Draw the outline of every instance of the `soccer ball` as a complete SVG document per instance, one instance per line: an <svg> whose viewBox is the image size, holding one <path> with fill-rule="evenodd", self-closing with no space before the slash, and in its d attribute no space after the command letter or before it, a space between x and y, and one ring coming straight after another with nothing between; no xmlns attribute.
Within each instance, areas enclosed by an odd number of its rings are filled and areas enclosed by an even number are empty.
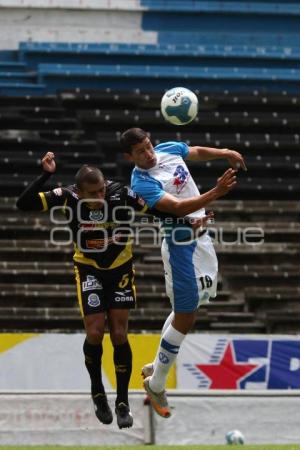
<svg viewBox="0 0 300 450"><path fill-rule="evenodd" d="M166 120L172 124L177 125L185 125L191 122L196 117L198 110L198 100L196 96L193 92L186 88L182 87L176 87L167 91L162 98L161 103L161 111L163 116Z"/></svg>
<svg viewBox="0 0 300 450"><path fill-rule="evenodd" d="M238 430L233 430L228 432L227 431L225 438L226 436L226 440L227 444L232 445L243 445L245 440L243 434Z"/></svg>

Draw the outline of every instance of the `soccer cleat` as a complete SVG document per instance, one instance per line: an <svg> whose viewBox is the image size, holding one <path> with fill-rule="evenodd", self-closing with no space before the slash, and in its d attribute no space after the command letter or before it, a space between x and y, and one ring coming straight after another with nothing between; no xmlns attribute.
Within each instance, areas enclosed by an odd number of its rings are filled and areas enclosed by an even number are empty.
<svg viewBox="0 0 300 450"><path fill-rule="evenodd" d="M153 363L149 363L145 365L144 365L142 369L141 375L144 379L150 376L152 376L153 372L154 372L154 368Z"/></svg>
<svg viewBox="0 0 300 450"><path fill-rule="evenodd" d="M100 422L104 424L108 424L112 423L113 419L113 417L111 409L108 403L107 398L105 394L97 394L96 396L92 397L93 402L95 411L95 413Z"/></svg>
<svg viewBox="0 0 300 450"><path fill-rule="evenodd" d="M144 379L152 375L154 371L154 365L153 363L149 363L145 365L144 365L141 372L141 375L143 378ZM150 400L149 395L147 394L144 400L144 404L146 405L149 404Z"/></svg>
<svg viewBox="0 0 300 450"><path fill-rule="evenodd" d="M162 417L167 418L171 417L171 411L168 402L165 389L159 393L155 393L150 387L149 380L150 382L150 377L146 377L148 378L145 378L143 384L146 391L149 397L152 406L156 413Z"/></svg>
<svg viewBox="0 0 300 450"><path fill-rule="evenodd" d="M132 414L129 407L126 403L122 402L115 406L115 411L117 418L117 423L120 429L124 428L128 428L132 427L133 423L133 419Z"/></svg>

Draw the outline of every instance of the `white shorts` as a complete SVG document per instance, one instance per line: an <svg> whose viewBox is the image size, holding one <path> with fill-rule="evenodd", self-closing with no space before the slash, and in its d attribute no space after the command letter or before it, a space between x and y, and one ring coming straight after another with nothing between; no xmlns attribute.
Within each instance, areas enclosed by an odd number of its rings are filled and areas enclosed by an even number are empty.
<svg viewBox="0 0 300 450"><path fill-rule="evenodd" d="M202 304L209 302L209 297L216 297L217 284L218 261L212 241L209 235L207 233L193 241L185 244L181 243L166 242L164 238L162 245L162 256L165 273L166 291L171 301L172 307L175 312L193 312Z"/></svg>

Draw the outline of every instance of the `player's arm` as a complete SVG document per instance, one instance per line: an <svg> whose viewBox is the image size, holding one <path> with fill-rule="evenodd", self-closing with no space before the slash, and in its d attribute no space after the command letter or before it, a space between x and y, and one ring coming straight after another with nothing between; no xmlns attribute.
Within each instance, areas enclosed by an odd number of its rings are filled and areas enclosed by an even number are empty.
<svg viewBox="0 0 300 450"><path fill-rule="evenodd" d="M126 186L125 188L126 204L127 205L133 208L134 210L143 214L152 215L159 218L163 220L167 218L177 219L179 217L175 215L170 213L166 213L158 210L156 208L152 208L148 206L143 198L137 194L131 189ZM183 223L187 222L188 223L190 222L187 218Z"/></svg>
<svg viewBox="0 0 300 450"><path fill-rule="evenodd" d="M136 211L142 213L147 213L148 215L148 207L144 199L127 186L125 186L124 189L125 201L126 205L127 205L131 207Z"/></svg>
<svg viewBox="0 0 300 450"><path fill-rule="evenodd" d="M236 171L232 169L228 169L217 181L217 183L215 187L201 195L184 199L179 199L170 194L165 192L155 203L155 208L161 211L174 214L180 217L190 214L202 208L207 207L210 203L227 194L236 184Z"/></svg>
<svg viewBox="0 0 300 450"><path fill-rule="evenodd" d="M188 148L188 154L186 159L192 161L208 161L218 159L227 159L231 167L237 170L237 169L242 168L243 170L247 170L246 165L244 159L242 155L236 151L225 148L226 149L221 149L206 147L197 146L193 146Z"/></svg>
<svg viewBox="0 0 300 450"><path fill-rule="evenodd" d="M175 215L173 212L167 212L164 210L160 210L155 207L149 207L145 202L141 196L134 194L135 196L134 201L130 195L130 201L126 202L137 211L141 213L154 216L162 220L171 219L174 223L178 223L180 220L180 224L189 226L194 229L201 229L207 226L208 222L214 220L214 215L213 211L209 211L206 215L200 218L187 217ZM170 196L174 198L176 197Z"/></svg>
<svg viewBox="0 0 300 450"><path fill-rule="evenodd" d="M17 201L16 205L18 209L25 211L42 211L48 209L47 201L46 199L45 192L41 192L45 183L51 176L56 170L56 166L54 158L54 154L52 152L48 152L42 159L42 163L43 173L31 183L28 186L20 196Z"/></svg>

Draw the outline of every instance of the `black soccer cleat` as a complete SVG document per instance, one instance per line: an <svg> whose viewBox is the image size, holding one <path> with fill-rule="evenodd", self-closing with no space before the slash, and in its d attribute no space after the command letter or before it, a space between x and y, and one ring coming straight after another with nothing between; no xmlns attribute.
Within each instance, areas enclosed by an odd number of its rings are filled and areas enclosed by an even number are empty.
<svg viewBox="0 0 300 450"><path fill-rule="evenodd" d="M117 418L117 422L120 429L124 428L128 428L132 427L133 423L133 417L130 410L129 406L125 403L122 402L115 406L115 411Z"/></svg>
<svg viewBox="0 0 300 450"><path fill-rule="evenodd" d="M107 396L104 394L98 394L94 397L92 397L93 402L95 411L95 413L100 422L104 424L111 424L113 420L113 417L112 412L107 400Z"/></svg>

